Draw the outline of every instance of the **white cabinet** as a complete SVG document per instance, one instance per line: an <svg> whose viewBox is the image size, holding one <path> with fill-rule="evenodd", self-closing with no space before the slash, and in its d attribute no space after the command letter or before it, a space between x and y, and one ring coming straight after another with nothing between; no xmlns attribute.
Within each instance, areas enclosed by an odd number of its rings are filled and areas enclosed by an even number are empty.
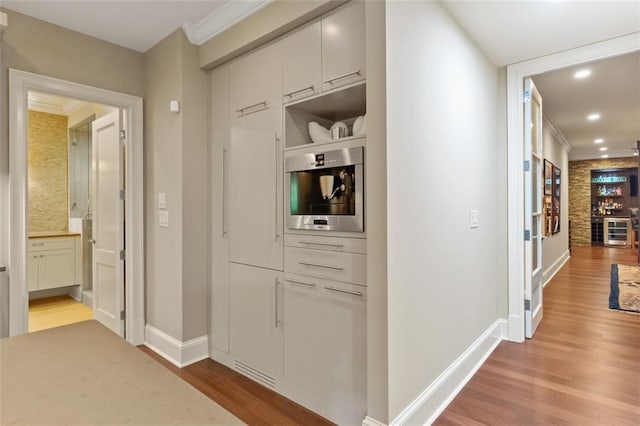
<svg viewBox="0 0 640 426"><path fill-rule="evenodd" d="M283 103L294 101L321 92L321 21L318 19L288 34L282 41Z"/></svg>
<svg viewBox="0 0 640 426"><path fill-rule="evenodd" d="M254 113L261 110L274 108L281 109L281 103L282 69L280 45L275 43L251 52L230 64L230 102L231 116L241 116Z"/></svg>
<svg viewBox="0 0 640 426"><path fill-rule="evenodd" d="M230 289L230 352L252 368L257 369L259 373L249 374L253 376L268 375L267 381L275 381L275 377L281 377L282 369L282 273L266 269L230 263L229 269Z"/></svg>
<svg viewBox="0 0 640 426"><path fill-rule="evenodd" d="M322 72L323 90L328 90L365 79L365 2L353 0L335 9L322 17Z"/></svg>
<svg viewBox="0 0 640 426"><path fill-rule="evenodd" d="M227 155L228 159L228 210L227 214L229 223L229 256L231 261L261 267L282 270L283 266L282 211L282 187L280 142L274 131L241 128L233 127L231 131L230 144Z"/></svg>
<svg viewBox="0 0 640 426"><path fill-rule="evenodd" d="M40 238L29 238L28 267L28 283L29 291L41 290L80 284L79 279L79 262L77 258L77 254L79 237L71 236L66 237Z"/></svg>
<svg viewBox="0 0 640 426"><path fill-rule="evenodd" d="M366 414L366 287L357 286L286 273L284 288L284 362L283 379L295 390L308 395L317 402L317 409L332 420L347 424L359 424Z"/></svg>

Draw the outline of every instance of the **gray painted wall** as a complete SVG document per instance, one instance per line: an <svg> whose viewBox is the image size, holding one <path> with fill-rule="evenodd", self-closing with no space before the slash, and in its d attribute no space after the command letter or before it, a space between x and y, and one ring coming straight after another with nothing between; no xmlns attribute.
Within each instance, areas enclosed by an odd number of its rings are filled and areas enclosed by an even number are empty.
<svg viewBox="0 0 640 426"><path fill-rule="evenodd" d="M568 172L568 151L551 130L549 121L545 118L543 125L543 157L548 160L561 169L561 215L560 232L551 235L543 240L542 249L542 272L546 275L548 270L568 251L568 186L569 181ZM544 98L543 100L543 111L544 109Z"/></svg>
<svg viewBox="0 0 640 426"><path fill-rule="evenodd" d="M3 94L0 98L0 207L0 247L0 263L6 262L8 257L9 228L8 189L9 159L8 98L8 69L13 68L138 96L143 95L143 77L142 54L131 50L17 13L2 9L7 13L9 24L3 34L0 44L0 90ZM6 336L8 332L8 287L9 283L8 272L0 273L0 336Z"/></svg>
<svg viewBox="0 0 640 426"><path fill-rule="evenodd" d="M146 315L147 323L181 341L186 341L207 334L207 204L207 83L205 71L199 70L197 48L189 43L181 29L177 30L144 54L145 86L145 140L146 242L147 285L146 292ZM159 227L158 222L158 195L161 191L166 193L170 227ZM170 100L178 100L182 110L178 113L169 112Z"/></svg>
<svg viewBox="0 0 640 426"><path fill-rule="evenodd" d="M498 71L437 2L387 2L387 178L388 294L389 418L394 418L444 371L486 330L499 318L499 292L504 291L503 271L498 271L499 232L507 223L497 223L498 191L498 148L498 105L500 96ZM479 209L479 230L469 230L470 209Z"/></svg>

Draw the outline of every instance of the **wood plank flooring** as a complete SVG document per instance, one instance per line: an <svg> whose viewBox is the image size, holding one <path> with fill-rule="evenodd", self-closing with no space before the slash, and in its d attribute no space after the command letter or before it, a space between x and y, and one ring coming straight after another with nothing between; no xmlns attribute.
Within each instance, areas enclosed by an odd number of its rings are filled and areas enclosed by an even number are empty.
<svg viewBox="0 0 640 426"><path fill-rule="evenodd" d="M88 320L93 318L93 314L91 309L67 295L52 297L29 301L29 332L38 331Z"/></svg>
<svg viewBox="0 0 640 426"><path fill-rule="evenodd" d="M610 265L614 263L637 265L635 254L631 249L596 247L573 247L571 259L544 289L544 317L533 339L522 344L502 342L485 363L435 423L439 425L539 425L560 424L583 425L640 425L640 316L608 309Z"/></svg>
<svg viewBox="0 0 640 426"><path fill-rule="evenodd" d="M309 410L228 368L210 359L206 359L188 366L181 369L175 366L145 346L139 346L140 349L196 388L243 421L250 425L333 425L329 421Z"/></svg>

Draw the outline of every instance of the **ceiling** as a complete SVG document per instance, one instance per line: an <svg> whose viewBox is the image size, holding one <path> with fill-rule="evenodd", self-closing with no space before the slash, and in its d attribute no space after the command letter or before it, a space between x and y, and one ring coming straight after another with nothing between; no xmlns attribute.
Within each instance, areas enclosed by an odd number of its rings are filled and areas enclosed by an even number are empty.
<svg viewBox="0 0 640 426"><path fill-rule="evenodd" d="M48 113L68 116L84 106L86 102L78 100L40 92L32 91L28 91L28 109Z"/></svg>
<svg viewBox="0 0 640 426"><path fill-rule="evenodd" d="M503 66L612 38L640 31L640 0L625 1L607 0L583 1L576 0L498 1L468 0L443 0L444 5L495 65Z"/></svg>
<svg viewBox="0 0 640 426"><path fill-rule="evenodd" d="M200 44L239 20L268 4L270 0L93 0L89 1L67 0L1 0L2 7L128 48L141 52L144 52L177 29L184 26L188 36L194 35L197 39L189 38L195 44ZM207 27L203 37L201 31L197 31L199 27Z"/></svg>
<svg viewBox="0 0 640 426"><path fill-rule="evenodd" d="M542 97L543 112L563 135L573 149L569 153L569 160L600 158L602 154L617 157L632 156L637 140L640 140L640 51L625 55L549 72L533 77L534 82ZM575 79L574 73L580 70L590 70L592 75L582 79ZM600 119L593 121L587 120L587 116L593 113L600 113ZM605 139L600 145L593 142L600 138ZM607 151L600 151L600 147L606 147Z"/></svg>

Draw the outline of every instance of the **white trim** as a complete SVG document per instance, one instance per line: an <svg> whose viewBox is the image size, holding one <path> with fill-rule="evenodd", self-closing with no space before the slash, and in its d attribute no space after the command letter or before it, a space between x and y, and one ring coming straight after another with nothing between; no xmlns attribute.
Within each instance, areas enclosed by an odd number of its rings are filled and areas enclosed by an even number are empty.
<svg viewBox="0 0 640 426"><path fill-rule="evenodd" d="M362 426L387 426L386 424L379 421L375 419L368 416L366 416L362 423Z"/></svg>
<svg viewBox="0 0 640 426"><path fill-rule="evenodd" d="M568 249L543 273L543 288L547 286L547 285L554 277L557 273L566 263L570 258L570 253Z"/></svg>
<svg viewBox="0 0 640 426"><path fill-rule="evenodd" d="M508 174L508 252L509 340L520 342L524 340L524 279L525 275L524 258L524 194L522 166L524 157L523 148L523 110L522 95L524 78L549 71L583 63L629 53L640 50L640 32L632 34L511 65L507 66Z"/></svg>
<svg viewBox="0 0 640 426"><path fill-rule="evenodd" d="M491 354L498 345L506 336L506 320L498 319L479 337L436 379L413 401L389 424L393 425L416 424L432 424L473 376Z"/></svg>
<svg viewBox="0 0 640 426"><path fill-rule="evenodd" d="M208 350L208 338L206 335L183 342L180 341L158 329L148 324L145 327L145 334L144 345L148 347L178 367L181 368L202 360L209 357Z"/></svg>
<svg viewBox="0 0 640 426"><path fill-rule="evenodd" d="M183 26L183 30L191 43L196 45L200 45L222 32L271 3L274 0L245 0L241 1L229 1L223 6L216 10L196 24L186 23Z"/></svg>
<svg viewBox="0 0 640 426"><path fill-rule="evenodd" d="M125 111L127 132L125 176L125 185L128 196L125 223L126 269L125 273L127 306L126 313L126 341L137 346L143 342L144 328L139 324L144 324L144 218L143 203L144 199L143 182L143 98L13 69L9 69L9 133L10 137L9 180L9 243L8 268L10 272L9 313L9 332L11 336L26 333L28 321L28 311L27 307L28 293L26 278L27 204L27 124L26 115L28 100L28 92L32 90L120 108Z"/></svg>
<svg viewBox="0 0 640 426"><path fill-rule="evenodd" d="M552 121L551 121L543 111L543 129L544 126L548 127L552 134L566 152L570 152L573 148L566 139L560 130L556 128Z"/></svg>

